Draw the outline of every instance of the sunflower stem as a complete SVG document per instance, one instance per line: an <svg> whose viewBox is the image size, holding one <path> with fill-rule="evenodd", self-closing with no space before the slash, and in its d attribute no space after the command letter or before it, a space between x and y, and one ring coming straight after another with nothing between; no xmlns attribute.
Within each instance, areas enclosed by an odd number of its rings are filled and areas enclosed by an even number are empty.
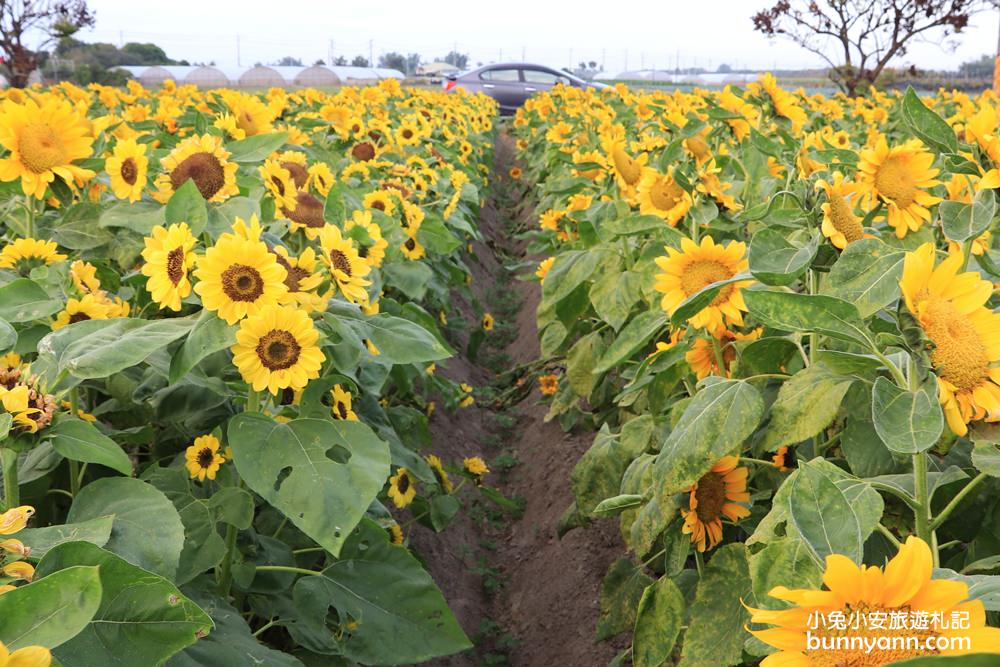
<svg viewBox="0 0 1000 667"><path fill-rule="evenodd" d="M259 392L255 391L252 387L249 387L247 395L247 402L245 412L260 412L260 397Z"/></svg>
<svg viewBox="0 0 1000 667"><path fill-rule="evenodd" d="M33 195L28 195L26 202L27 215L26 228L26 238L34 238L35 207L35 199Z"/></svg>
<svg viewBox="0 0 1000 667"><path fill-rule="evenodd" d="M886 527L881 523L877 523L876 528L884 537L898 549L902 546L901 544L894 534Z"/></svg>
<svg viewBox="0 0 1000 667"><path fill-rule="evenodd" d="M809 345L808 356L810 364L815 363L819 344L819 334L812 332L809 335ZM808 293L812 295L817 294L818 290L818 281L816 272L810 268L807 275L808 285Z"/></svg>
<svg viewBox="0 0 1000 667"><path fill-rule="evenodd" d="M261 565L254 568L258 571L264 571L287 572L305 575L319 576L323 576L322 573L302 568L290 566L270 565Z"/></svg>
<svg viewBox="0 0 1000 667"><path fill-rule="evenodd" d="M903 389L907 389L910 387L907 379L903 373L887 356L882 353L873 345L871 349L873 353L883 364L889 371L897 385Z"/></svg>
<svg viewBox="0 0 1000 667"><path fill-rule="evenodd" d="M4 447L0 447L0 464L2 464L4 497L4 502L6 511L20 505L17 463L18 459L18 453L12 449Z"/></svg>
<svg viewBox="0 0 1000 667"><path fill-rule="evenodd" d="M914 509L915 517L915 525L917 536L929 545L933 545L932 531L930 525L930 508L927 479L927 467L926 452L921 452L913 455L914 479L914 488L917 505Z"/></svg>
<svg viewBox="0 0 1000 667"><path fill-rule="evenodd" d="M232 582L232 566L235 548L237 533L237 527L228 523L225 536L225 543L226 549L224 558L222 561L219 576L219 591L220 595L224 600L228 598Z"/></svg>
<svg viewBox="0 0 1000 667"><path fill-rule="evenodd" d="M985 473L981 472L972 479L963 489L959 491L945 507L930 523L930 529L935 530L948 518L962 501L966 497L983 481L989 476Z"/></svg>
<svg viewBox="0 0 1000 667"><path fill-rule="evenodd" d="M79 492L82 478L81 472L79 464L76 460L68 459L69 471L70 492L74 499ZM74 387L69 390L70 411L73 416L79 418L79 403L78 388Z"/></svg>
<svg viewBox="0 0 1000 667"><path fill-rule="evenodd" d="M703 560L701 552L695 549L694 554L697 572L698 572L699 578L701 578L703 570Z"/></svg>

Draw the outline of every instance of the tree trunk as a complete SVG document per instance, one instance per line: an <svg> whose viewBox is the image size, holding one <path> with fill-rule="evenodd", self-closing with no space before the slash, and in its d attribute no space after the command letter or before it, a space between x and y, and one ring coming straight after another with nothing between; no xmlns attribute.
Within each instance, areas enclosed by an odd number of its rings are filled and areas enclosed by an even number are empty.
<svg viewBox="0 0 1000 667"><path fill-rule="evenodd" d="M9 64L9 83L12 88L24 88L28 86L31 73L37 68L37 58L32 52L22 46L16 45L11 50L11 60Z"/></svg>

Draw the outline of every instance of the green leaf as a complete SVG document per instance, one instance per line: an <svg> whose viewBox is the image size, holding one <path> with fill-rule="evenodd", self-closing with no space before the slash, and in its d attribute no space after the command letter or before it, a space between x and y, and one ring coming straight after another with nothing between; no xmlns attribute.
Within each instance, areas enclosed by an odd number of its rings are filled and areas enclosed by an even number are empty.
<svg viewBox="0 0 1000 667"><path fill-rule="evenodd" d="M987 189L977 192L972 203L968 204L950 201L941 202L939 208L944 234L950 240L960 243L978 237L991 226L997 208L995 195L992 190Z"/></svg>
<svg viewBox="0 0 1000 667"><path fill-rule="evenodd" d="M39 359L45 358L60 372L64 370L81 379L103 378L140 363L158 350L188 333L194 325L194 320L186 319L147 320L131 318L118 318L105 320L87 320L75 323L47 335L38 343Z"/></svg>
<svg viewBox="0 0 1000 667"><path fill-rule="evenodd" d="M360 422L299 419L282 425L260 414L243 413L229 422L228 434L237 468L249 487L286 516L301 530L336 556L382 487L389 473L389 451L387 443L378 438L368 426Z"/></svg>
<svg viewBox="0 0 1000 667"><path fill-rule="evenodd" d="M749 272L741 272L727 279L715 282L704 287L688 297L676 309L670 319L674 327L683 327L689 319L711 304L723 288L734 283L754 280Z"/></svg>
<svg viewBox="0 0 1000 667"><path fill-rule="evenodd" d="M78 523L102 517L114 516L112 534L105 547L137 566L171 579L175 576L184 539L183 525L173 505L163 493L149 484L133 478L103 478L90 483L81 490L74 500L67 517L67 523Z"/></svg>
<svg viewBox="0 0 1000 667"><path fill-rule="evenodd" d="M600 613L597 629L597 640L601 641L634 628L636 621L638 605L647 587L653 583L652 579L643 572L643 568L635 566L630 560L623 558L612 564L603 580L599 599Z"/></svg>
<svg viewBox="0 0 1000 667"><path fill-rule="evenodd" d="M17 344L18 336L17 331L7 321L0 318L0 352L5 352L11 349Z"/></svg>
<svg viewBox="0 0 1000 667"><path fill-rule="evenodd" d="M748 253L749 268L754 277L765 284L774 285L789 285L805 272L818 251L819 237L815 235L803 244L790 241L787 234L773 228L764 228L752 237Z"/></svg>
<svg viewBox="0 0 1000 667"><path fill-rule="evenodd" d="M743 443L755 430L761 418L764 406L762 397L752 385L739 380L717 380L710 383L703 382L701 390L695 395L663 445L655 463L654 472L654 488L661 507L673 507L670 496L691 486L723 457L739 451Z"/></svg>
<svg viewBox="0 0 1000 667"><path fill-rule="evenodd" d="M592 373L598 374L606 372L622 363L644 347L652 342L654 337L668 322L666 314L659 309L643 311L624 326L596 363Z"/></svg>
<svg viewBox="0 0 1000 667"><path fill-rule="evenodd" d="M618 494L623 476L634 456L618 443L618 438L605 426L598 432L591 447L579 459L571 474L571 485L577 506L582 514L588 516L594 513L598 505L605 499Z"/></svg>
<svg viewBox="0 0 1000 667"><path fill-rule="evenodd" d="M786 537L770 543L764 548L751 556L749 564L754 594L758 606L768 609L778 609L787 607L788 603L770 597L769 592L777 586L784 586L788 588L820 588L823 570L814 559L804 541L798 538Z"/></svg>
<svg viewBox="0 0 1000 667"><path fill-rule="evenodd" d="M77 565L98 566L103 594L98 610L86 627L72 639L56 648L54 655L67 667L146 667L158 665L211 630L212 622L208 615L186 597L167 579L129 563L116 555L86 542L73 542L54 547L39 564L35 576L46 577Z"/></svg>
<svg viewBox="0 0 1000 667"><path fill-rule="evenodd" d="M689 626L684 636L682 653L677 667L701 667L707 665L714 667L727 667L742 664L742 646L748 635L745 627L749 620L749 614L741 603L751 596L751 588L746 547L742 544L736 543L723 546L717 550L705 567L697 587L694 600L689 609Z"/></svg>
<svg viewBox="0 0 1000 667"><path fill-rule="evenodd" d="M609 250L602 248L592 248L587 250L569 251L559 254L549 272L542 286L542 303L556 303L572 292L581 284L586 281L593 281L597 275L598 268L603 265L610 255Z"/></svg>
<svg viewBox="0 0 1000 667"><path fill-rule="evenodd" d="M77 541L86 541L102 548L110 538L113 526L114 516L107 516L76 523L55 525L41 528L26 528L13 536L32 549L29 558L33 560L39 560L51 549L63 543Z"/></svg>
<svg viewBox="0 0 1000 667"><path fill-rule="evenodd" d="M211 206L208 211L208 223L206 229L212 238L217 238L222 234L230 231L237 218L241 219L247 222L254 216L260 217L261 213L259 201L248 197L239 196L229 198L223 204Z"/></svg>
<svg viewBox="0 0 1000 667"><path fill-rule="evenodd" d="M875 431L889 450L902 454L917 454L934 446L943 433L944 419L938 396L937 383L933 377L916 391L906 391L884 377L879 377L873 386L872 415Z"/></svg>
<svg viewBox="0 0 1000 667"><path fill-rule="evenodd" d="M174 192L167 203L165 211L165 225L186 223L195 237L199 237L205 229L208 221L208 211L206 202L193 179L189 178Z"/></svg>
<svg viewBox="0 0 1000 667"><path fill-rule="evenodd" d="M590 395L600 378L592 372L599 355L604 348L600 332L594 331L578 340L568 351L566 361L566 377L570 386L578 395L586 397Z"/></svg>
<svg viewBox="0 0 1000 667"><path fill-rule="evenodd" d="M60 246L73 250L88 250L99 247L108 243L114 239L113 235L105 229L99 226L99 219L101 215L101 205L90 202L80 202L67 209L60 219L52 234L53 238Z"/></svg>
<svg viewBox="0 0 1000 667"><path fill-rule="evenodd" d="M260 134L237 141L228 143L224 146L230 153L230 160L239 163L257 163L261 162L284 145L288 137L287 133L283 132Z"/></svg>
<svg viewBox="0 0 1000 667"><path fill-rule="evenodd" d="M37 576L33 582L0 595L0 641L12 652L27 646L38 645L52 649L68 641L84 629L97 612L102 599L101 582L97 567L76 566L42 577Z"/></svg>
<svg viewBox="0 0 1000 667"><path fill-rule="evenodd" d="M982 472L994 477L1000 477L1000 443L989 441L975 441L972 453L972 461L974 466Z"/></svg>
<svg viewBox="0 0 1000 667"><path fill-rule="evenodd" d="M802 537L817 563L824 563L826 556L836 553L844 555L856 562L861 560L863 540L857 515L845 495L836 484L818 470L810 466L800 468L794 479L787 482L791 486L788 504L789 515L791 523Z"/></svg>
<svg viewBox="0 0 1000 667"><path fill-rule="evenodd" d="M862 318L869 317L897 299L900 293L899 285L905 253L902 249L892 247L875 238L857 240L848 245L832 268L823 290L824 294L837 297L854 304Z"/></svg>
<svg viewBox="0 0 1000 667"><path fill-rule="evenodd" d="M634 271L626 271L619 273L611 271L603 274L594 282L589 291L590 302L599 316L611 326L613 330L618 331L627 319L633 307L640 298L644 280L642 275Z"/></svg>
<svg viewBox="0 0 1000 667"><path fill-rule="evenodd" d="M202 312L191 331L178 351L172 356L169 372L169 381L172 385L182 378L201 361L213 353L229 348L236 343L235 335L236 327L229 325L213 312L206 309Z"/></svg>
<svg viewBox="0 0 1000 667"><path fill-rule="evenodd" d="M822 432L834 420L844 396L855 380L832 373L821 364L815 364L800 371L782 384L771 410L771 418L762 444L766 451L776 451L779 447L804 441Z"/></svg>
<svg viewBox="0 0 1000 667"><path fill-rule="evenodd" d="M910 132L936 151L946 153L958 153L958 142L954 131L943 118L924 104L917 95L912 87L908 87L901 104L902 117Z"/></svg>
<svg viewBox="0 0 1000 667"><path fill-rule="evenodd" d="M607 498L599 503L593 510L593 514L601 516L613 516L627 509L639 506L644 502L644 496L636 494L620 494L613 497Z"/></svg>
<svg viewBox="0 0 1000 667"><path fill-rule="evenodd" d="M314 641L321 641L326 651L335 650L334 637L325 625L328 605L334 606L343 622L356 621L358 625L345 635L342 646L343 654L351 660L365 664L390 665L418 663L435 657L459 652L472 646L449 609L440 591L415 558L404 548L392 545L385 531L366 519L350 536L343 548L340 559L325 569L320 576L301 577L295 584L293 598L300 612L297 624Z"/></svg>
<svg viewBox="0 0 1000 667"><path fill-rule="evenodd" d="M356 307L332 303L329 311L323 314L323 318L336 332L345 326L350 328L358 338L370 339L380 351L382 361L397 364L420 363L449 358L453 352L440 342L434 334L413 321L399 317L382 313L371 317L364 316Z"/></svg>
<svg viewBox="0 0 1000 667"><path fill-rule="evenodd" d="M132 463L128 456L116 442L103 434L92 424L74 417L60 419L53 427L44 431L56 452L70 460L103 465L124 475L132 475Z"/></svg>
<svg viewBox="0 0 1000 667"><path fill-rule="evenodd" d="M165 225L165 207L153 202L141 201L135 203L121 202L114 205L102 213L99 222L100 227L116 227L129 229L145 236L149 236L156 225Z"/></svg>
<svg viewBox="0 0 1000 667"><path fill-rule="evenodd" d="M60 301L50 298L49 294L38 284L27 278L20 278L0 287L0 317L7 322L14 323L25 322L45 318L61 310L63 306Z"/></svg>
<svg viewBox="0 0 1000 667"><path fill-rule="evenodd" d="M872 346L871 335L862 321L857 308L851 303L835 297L760 290L743 290L742 295L751 315L761 323L782 331L807 333L814 332L868 347Z"/></svg>
<svg viewBox="0 0 1000 667"><path fill-rule="evenodd" d="M671 655L684 619L685 600L677 585L667 576L662 576L654 583L646 588L639 602L633 639L633 648L632 655L634 667L660 667Z"/></svg>

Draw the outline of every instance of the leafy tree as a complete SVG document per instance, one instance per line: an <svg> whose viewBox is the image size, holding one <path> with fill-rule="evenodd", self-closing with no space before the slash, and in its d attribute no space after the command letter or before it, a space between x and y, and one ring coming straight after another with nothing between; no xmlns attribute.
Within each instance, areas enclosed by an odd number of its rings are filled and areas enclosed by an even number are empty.
<svg viewBox="0 0 1000 667"><path fill-rule="evenodd" d="M378 67L393 69L406 73L407 69L407 61L405 56L397 52L389 52L380 55Z"/></svg>
<svg viewBox="0 0 1000 667"><path fill-rule="evenodd" d="M278 66L303 66L303 63L301 59L290 56L285 56L280 59L272 64Z"/></svg>
<svg viewBox="0 0 1000 667"><path fill-rule="evenodd" d="M120 50L122 57L122 64L157 65L172 65L177 63L168 57L162 48L152 43L142 43L128 42Z"/></svg>
<svg viewBox="0 0 1000 667"><path fill-rule="evenodd" d="M942 39L965 28L973 14L992 5L990 0L778 0L771 8L762 10L752 17L755 29L770 37L778 35L785 37L823 58L830 66L830 77L844 92L854 95L863 93L878 77L892 59L906 54L908 44L915 38L936 33Z"/></svg>
<svg viewBox="0 0 1000 667"><path fill-rule="evenodd" d="M416 72L422 61L420 54L414 53L409 53L406 58L406 64L407 68L405 71L408 75Z"/></svg>
<svg viewBox="0 0 1000 667"><path fill-rule="evenodd" d="M342 55L335 57L332 64L336 66L345 66L349 64L345 56Z"/></svg>
<svg viewBox="0 0 1000 667"><path fill-rule="evenodd" d="M717 69L717 73L730 73L733 71L731 66L724 63L719 65Z"/></svg>
<svg viewBox="0 0 1000 667"><path fill-rule="evenodd" d="M358 55L353 58L351 62L351 66L360 67L369 67L370 65L369 60L363 56Z"/></svg>
<svg viewBox="0 0 1000 667"><path fill-rule="evenodd" d="M994 57L990 55L983 55L977 60L962 63L959 67L959 72L962 76L969 77L991 77L994 69Z"/></svg>
<svg viewBox="0 0 1000 667"><path fill-rule="evenodd" d="M325 60L323 59L317 59L313 64L313 66L320 66L325 65Z"/></svg>
<svg viewBox="0 0 1000 667"><path fill-rule="evenodd" d="M459 69L465 69L468 64L468 55L459 53L455 51L451 51L445 56L441 60Z"/></svg>
<svg viewBox="0 0 1000 667"><path fill-rule="evenodd" d="M0 0L0 48L5 56L3 68L11 86L20 88L26 86L30 75L39 65L41 56L39 52L57 40L70 36L82 28L94 25L96 15L88 9L85 0ZM42 38L36 52L29 49L24 45L25 38L29 36L34 40L40 33Z"/></svg>

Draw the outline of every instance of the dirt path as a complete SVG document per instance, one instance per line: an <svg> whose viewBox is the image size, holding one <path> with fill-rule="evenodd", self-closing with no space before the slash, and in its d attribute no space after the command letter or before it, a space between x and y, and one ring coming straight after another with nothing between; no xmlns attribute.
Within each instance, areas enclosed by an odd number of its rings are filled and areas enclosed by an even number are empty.
<svg viewBox="0 0 1000 667"><path fill-rule="evenodd" d="M500 413L479 405L452 415L438 413L431 422L435 452L454 460L480 452L493 470L488 482L499 487L508 498L522 499L524 508L521 518L505 516L493 506L479 505L439 536L421 528L410 537L470 637L478 644L475 651L429 663L444 667L470 667L482 665L602 667L616 656L616 647L594 641L601 581L610 564L624 552L615 521L605 521L558 539L555 531L560 517L572 500L568 478L578 458L591 445L592 432L564 434L556 422L544 423L545 408L535 388L518 404ZM538 283L513 281L511 271L502 264L524 261L521 248L511 239L516 203L502 193L489 201L480 220L485 241L475 243L473 292L480 308L497 314L497 336L505 344L485 349L474 364L462 355L450 361L442 372L451 378L483 387L494 381L496 369L503 371L539 358L535 313L539 297ZM496 151L495 174L506 174L513 161L513 141L501 134ZM470 326L478 325L477 304L458 302L459 309ZM533 213L524 212L521 221L533 224ZM465 335L455 346L464 350Z"/></svg>

